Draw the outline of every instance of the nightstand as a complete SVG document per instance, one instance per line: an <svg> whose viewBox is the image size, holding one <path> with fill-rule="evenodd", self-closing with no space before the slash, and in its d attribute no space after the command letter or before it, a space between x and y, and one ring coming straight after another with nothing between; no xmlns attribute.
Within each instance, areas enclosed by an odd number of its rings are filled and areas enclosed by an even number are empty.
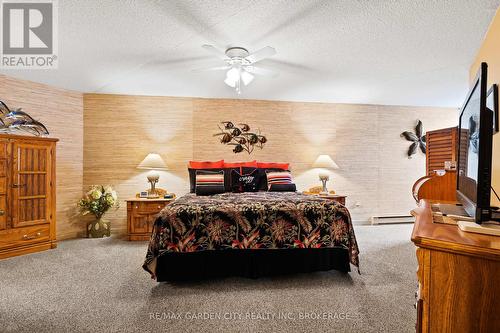
<svg viewBox="0 0 500 333"><path fill-rule="evenodd" d="M149 240L151 235L152 230L157 214L166 206L176 200L174 199L156 199L135 198L127 200L127 221L128 241Z"/></svg>
<svg viewBox="0 0 500 333"><path fill-rule="evenodd" d="M324 196L318 195L319 197L335 201L345 206L346 196L340 195L332 195Z"/></svg>

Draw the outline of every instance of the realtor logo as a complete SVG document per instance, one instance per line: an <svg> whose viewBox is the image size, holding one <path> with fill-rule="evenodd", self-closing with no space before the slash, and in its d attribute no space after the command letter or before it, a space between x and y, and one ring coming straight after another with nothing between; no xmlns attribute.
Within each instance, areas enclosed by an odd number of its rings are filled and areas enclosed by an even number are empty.
<svg viewBox="0 0 500 333"><path fill-rule="evenodd" d="M5 68L24 69L44 69L57 68L57 15L56 6L57 4L55 0L3 0L1 4L2 32L2 55L1 67Z"/></svg>

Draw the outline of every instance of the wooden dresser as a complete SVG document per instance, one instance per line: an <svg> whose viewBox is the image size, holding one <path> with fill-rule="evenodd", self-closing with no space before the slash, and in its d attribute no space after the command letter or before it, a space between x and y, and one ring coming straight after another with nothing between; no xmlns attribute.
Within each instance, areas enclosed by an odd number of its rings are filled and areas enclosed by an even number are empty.
<svg viewBox="0 0 500 333"><path fill-rule="evenodd" d="M149 240L150 238L154 222L158 213L167 205L176 199L152 199L135 198L127 200L127 220L128 240L132 241L143 240Z"/></svg>
<svg viewBox="0 0 500 333"><path fill-rule="evenodd" d="M416 219L411 239L417 247L418 272L418 290L416 294L417 320L417 332L455 333L466 332L474 333L485 332L500 332L500 237L463 232L455 225L434 223L431 208L431 201L421 200L418 207L412 213Z"/></svg>
<svg viewBox="0 0 500 333"><path fill-rule="evenodd" d="M55 211L56 203L55 165L56 139L0 134L0 259L9 257L48 249L56 247L56 215Z"/></svg>

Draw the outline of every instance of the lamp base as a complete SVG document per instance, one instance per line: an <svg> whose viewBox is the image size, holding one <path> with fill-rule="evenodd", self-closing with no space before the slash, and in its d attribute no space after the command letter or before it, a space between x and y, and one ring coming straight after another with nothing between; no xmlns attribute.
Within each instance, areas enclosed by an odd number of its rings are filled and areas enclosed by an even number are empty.
<svg viewBox="0 0 500 333"><path fill-rule="evenodd" d="M147 198L150 199L155 199L159 198L159 196L156 190L156 183L158 183L159 179L159 174L155 173L152 173L147 176L147 177L149 184L150 182L151 187L148 191L148 194Z"/></svg>
<svg viewBox="0 0 500 333"><path fill-rule="evenodd" d="M326 184L329 178L329 177L324 175L320 175L320 179L322 183L322 191L318 194L323 195L327 195L328 193L327 185Z"/></svg>

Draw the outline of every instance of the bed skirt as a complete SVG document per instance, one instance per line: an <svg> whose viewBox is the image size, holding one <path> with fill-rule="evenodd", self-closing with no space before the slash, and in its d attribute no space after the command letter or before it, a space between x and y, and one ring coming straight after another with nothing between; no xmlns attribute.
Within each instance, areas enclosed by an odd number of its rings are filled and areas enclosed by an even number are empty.
<svg viewBox="0 0 500 333"><path fill-rule="evenodd" d="M318 271L337 270L344 272L350 272L350 262L348 249L342 248L298 248L294 249L239 249L190 252L172 252L164 253L157 258L156 277L158 282L167 281L180 281L237 276L252 278L267 276Z"/></svg>

